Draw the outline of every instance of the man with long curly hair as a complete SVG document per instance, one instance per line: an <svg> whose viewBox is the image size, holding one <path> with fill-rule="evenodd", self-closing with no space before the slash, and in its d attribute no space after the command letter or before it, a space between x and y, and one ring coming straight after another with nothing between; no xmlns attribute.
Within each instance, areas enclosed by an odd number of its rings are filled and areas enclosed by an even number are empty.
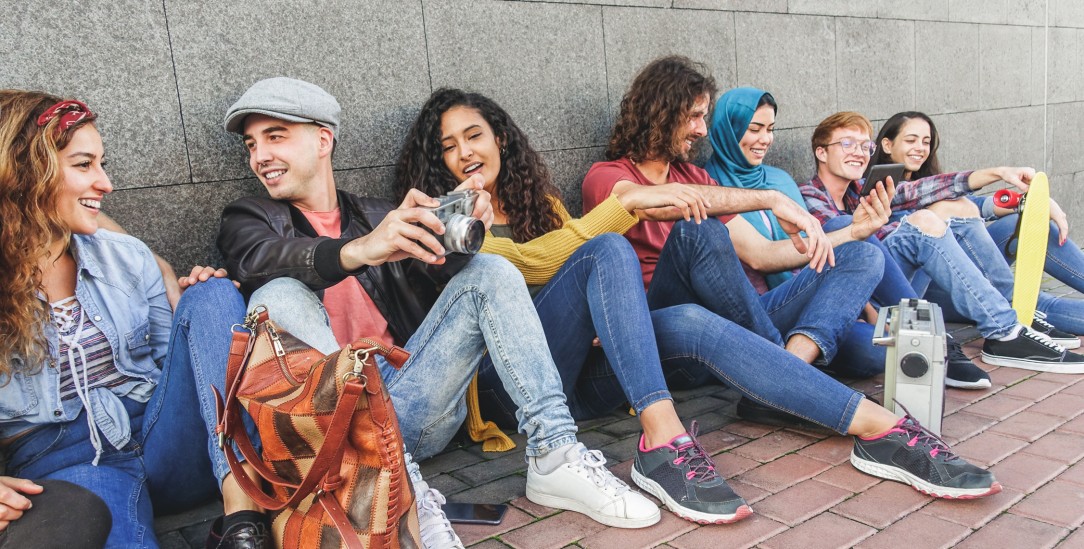
<svg viewBox="0 0 1084 549"><path fill-rule="evenodd" d="M810 363L825 367L834 359L840 339L865 305L884 265L873 247L860 241L850 230L825 234L815 219L803 207L780 192L722 187L703 169L689 162L693 151L707 134L707 119L717 87L702 65L674 56L655 60L640 72L624 96L607 151L608 161L595 164L584 179L583 199L585 211L616 192L633 185L695 185L712 215L701 224L681 220L685 213L672 208L640 213L646 220L626 233L639 255L651 307L662 307L693 299L729 318ZM767 240L738 213L769 209L778 218L787 238ZM864 215L856 216L855 225L870 234L887 221L888 205L874 199L863 202ZM787 283L767 292L760 272L774 272L801 268L801 272ZM708 254L701 263L685 263L687 243L702 242L704 247L694 250ZM743 400L738 414L771 417L772 413Z"/></svg>
<svg viewBox="0 0 1084 549"><path fill-rule="evenodd" d="M375 335L387 344L401 344L412 356L400 370L377 358L408 450L419 460L433 455L445 447L467 415L464 396L487 347L501 380L518 407L519 430L527 435L527 495L534 500L539 495L550 505L581 512L600 522L617 527L646 527L661 520L657 506L610 474L599 451L588 451L579 441L540 322L520 273L506 259L490 255L448 254L436 234L445 234L445 226L431 210L439 202L417 190L410 191L398 207L384 200L357 196L336 188L331 156L339 135L339 105L335 98L314 84L282 77L258 81L226 112L225 130L241 135L249 153L249 165L271 196L242 198L225 207L217 245L253 308L265 303L273 319L293 335L327 354L361 337ZM444 498L427 484L407 457L418 501L423 543L430 547L463 547L439 508ZM457 189L476 191L478 198L472 214L488 227L494 214L480 177L469 177Z"/></svg>

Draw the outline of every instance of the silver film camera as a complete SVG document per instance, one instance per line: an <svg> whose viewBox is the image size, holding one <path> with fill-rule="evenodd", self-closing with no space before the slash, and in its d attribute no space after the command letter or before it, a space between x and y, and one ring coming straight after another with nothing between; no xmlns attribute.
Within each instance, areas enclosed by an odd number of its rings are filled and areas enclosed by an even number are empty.
<svg viewBox="0 0 1084 549"><path fill-rule="evenodd" d="M431 210L445 226L445 233L441 235L433 234L447 252L451 252L467 254L476 254L481 247L485 234L484 224L478 219L471 217L477 197L477 192L470 190L456 191L435 198L441 204Z"/></svg>
<svg viewBox="0 0 1084 549"><path fill-rule="evenodd" d="M901 404L931 432L940 435L944 406L946 351L946 333L940 306L918 299L903 299L898 306L881 307L872 343L887 347L885 370L884 404L887 409L902 417L904 412L897 403Z"/></svg>

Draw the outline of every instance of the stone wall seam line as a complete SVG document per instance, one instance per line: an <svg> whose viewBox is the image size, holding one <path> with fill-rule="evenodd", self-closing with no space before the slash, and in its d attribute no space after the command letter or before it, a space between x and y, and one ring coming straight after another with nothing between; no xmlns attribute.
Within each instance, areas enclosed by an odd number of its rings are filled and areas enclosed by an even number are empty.
<svg viewBox="0 0 1084 549"><path fill-rule="evenodd" d="M428 33L426 17L425 13L426 9L425 0L419 0L419 4L421 9L421 13L423 33L423 37L426 55L426 67L429 83L429 87L431 94L434 90L433 86L432 69L429 46L428 41Z"/></svg>
<svg viewBox="0 0 1084 549"><path fill-rule="evenodd" d="M181 93L179 79L173 48L172 37L170 30L167 4L167 0L162 0L163 17L170 56L171 70L173 74L176 93L178 101L178 115L179 115L186 160L188 167L188 181L194 183L194 171L185 122L184 117L184 108Z"/></svg>
<svg viewBox="0 0 1084 549"><path fill-rule="evenodd" d="M606 7L599 5L601 26L604 70L604 80L606 89L607 101L606 99L607 115L612 109L613 105L610 86L609 72L606 35L606 21L605 17L606 11Z"/></svg>

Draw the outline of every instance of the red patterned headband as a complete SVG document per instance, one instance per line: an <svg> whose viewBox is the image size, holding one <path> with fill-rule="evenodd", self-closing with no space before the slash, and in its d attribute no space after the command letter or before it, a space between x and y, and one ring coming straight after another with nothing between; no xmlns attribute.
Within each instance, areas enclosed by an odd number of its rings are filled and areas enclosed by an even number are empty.
<svg viewBox="0 0 1084 549"><path fill-rule="evenodd" d="M48 109L37 118L37 126L44 127L54 119L59 116L59 122L56 127L55 134L58 138L64 132L79 122L89 117L93 120L97 116L91 112L86 104L77 100L67 100L57 103Z"/></svg>

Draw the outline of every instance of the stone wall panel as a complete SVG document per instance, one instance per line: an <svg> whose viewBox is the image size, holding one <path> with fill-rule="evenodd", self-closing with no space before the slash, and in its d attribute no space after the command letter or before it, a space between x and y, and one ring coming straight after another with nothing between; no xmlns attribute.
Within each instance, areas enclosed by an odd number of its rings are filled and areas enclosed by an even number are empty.
<svg viewBox="0 0 1084 549"><path fill-rule="evenodd" d="M430 91L421 8L417 2L341 2L330 0L257 0L243 4L231 2L212 3L167 0L175 62L195 182L243 178L249 175L240 139L223 131L222 121L228 107L255 81L275 76L299 78L319 85L337 98L343 110L340 138L336 151L336 166L344 169L393 164L409 123Z"/></svg>
<svg viewBox="0 0 1084 549"><path fill-rule="evenodd" d="M133 0L88 4L79 9L77 24L60 24L74 15L66 3L47 0L28 0L6 4L0 11L0 88L34 89L85 101L100 117L98 124L106 149L113 184L118 189L176 184L191 181L175 79L172 70L166 20L161 3Z"/></svg>
<svg viewBox="0 0 1084 549"><path fill-rule="evenodd" d="M814 125L837 108L837 94L835 45L836 37L834 21L829 17L743 13L735 13L736 30L737 84L755 86L771 92L786 111L786 115L780 117L779 128Z"/></svg>

